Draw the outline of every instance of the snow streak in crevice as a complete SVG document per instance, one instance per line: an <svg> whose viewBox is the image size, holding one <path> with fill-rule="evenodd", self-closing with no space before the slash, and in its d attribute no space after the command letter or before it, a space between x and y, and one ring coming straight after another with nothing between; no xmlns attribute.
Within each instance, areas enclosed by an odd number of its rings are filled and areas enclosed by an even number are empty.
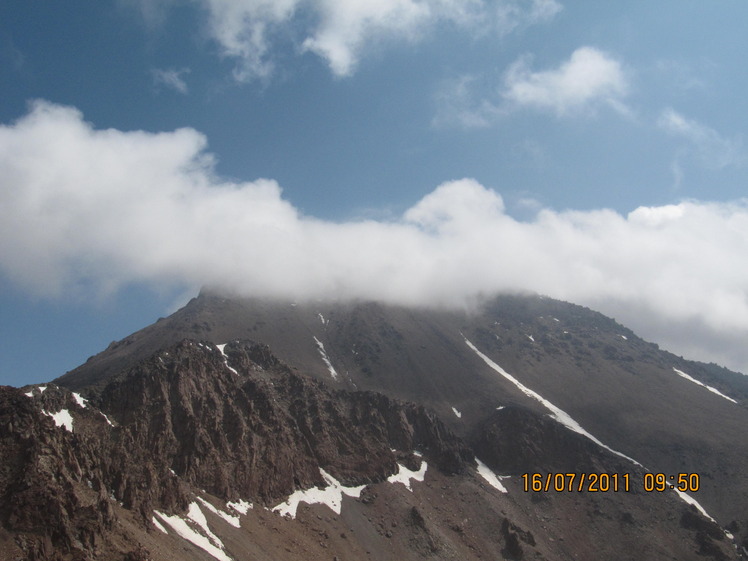
<svg viewBox="0 0 748 561"><path fill-rule="evenodd" d="M550 416L571 430L580 434L586 437L605 449L618 456L623 458L648 471L650 471L640 463L628 456L609 447L585 430L570 416L565 412L551 403L536 392L528 388L508 373L501 367L480 351L466 338L461 334L465 342L487 365L498 373L503 377L510 381L526 395L538 401L551 411ZM677 496L686 503L694 506L708 519L715 521L697 501L689 495L676 489Z"/></svg>
<svg viewBox="0 0 748 561"><path fill-rule="evenodd" d="M539 394L524 385L475 347L468 339L463 337L466 344L490 367L503 377L511 382L526 395L538 401L550 411L550 416L557 421L571 430L586 437L608 451L633 463L638 466L643 467L640 463L628 456L611 448L603 443L583 428L567 413L550 402Z"/></svg>
<svg viewBox="0 0 748 561"><path fill-rule="evenodd" d="M673 370L680 376L696 384L705 388L711 392L733 403L737 404L737 401L721 393L720 391L713 387L705 384L682 371L674 367L673 366Z"/></svg>
<svg viewBox="0 0 748 561"><path fill-rule="evenodd" d="M324 347L323 343L314 335L314 339L318 347L319 352L328 369L330 373L332 378L337 381L338 379L338 374L331 363L327 354Z"/></svg>
<svg viewBox="0 0 748 561"><path fill-rule="evenodd" d="M227 344L218 344L216 346L219 351L222 355L224 359L224 363L227 368L235 374L239 374L237 370L230 366L228 362L228 356L224 351L225 348Z"/></svg>
<svg viewBox="0 0 748 561"><path fill-rule="evenodd" d="M158 511L153 512L157 516L181 537L208 553L219 561L232 561L232 558L228 556L224 550L224 546L220 539L212 533L208 527L207 522L197 503L193 502L189 506L187 517L200 531L194 528L184 518L174 515L168 515ZM159 528L163 530L163 525Z"/></svg>
<svg viewBox="0 0 748 561"><path fill-rule="evenodd" d="M487 465L477 458L475 458L477 465L477 472L487 483L503 493L507 493L508 491L503 485L500 480L502 476L497 476Z"/></svg>

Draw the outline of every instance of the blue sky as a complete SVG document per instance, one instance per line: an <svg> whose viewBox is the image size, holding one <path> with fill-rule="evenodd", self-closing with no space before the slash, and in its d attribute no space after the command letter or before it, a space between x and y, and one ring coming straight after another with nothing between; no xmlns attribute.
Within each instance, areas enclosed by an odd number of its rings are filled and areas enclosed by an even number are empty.
<svg viewBox="0 0 748 561"><path fill-rule="evenodd" d="M476 295L520 287L594 307L677 353L748 371L748 264L748 208L745 189L748 154L743 138L748 122L743 93L748 89L747 5L740 2L564 2L560 0L348 0L125 0L75 4L8 0L0 8L0 383L18 385L49 380L72 368L114 341L174 310L206 283L244 294L298 298L358 297L405 303L463 305Z"/></svg>

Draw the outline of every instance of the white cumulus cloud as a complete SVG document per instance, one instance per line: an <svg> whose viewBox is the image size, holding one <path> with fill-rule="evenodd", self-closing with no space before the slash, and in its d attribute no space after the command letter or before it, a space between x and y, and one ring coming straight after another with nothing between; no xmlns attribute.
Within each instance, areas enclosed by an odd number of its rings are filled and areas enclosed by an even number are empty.
<svg viewBox="0 0 748 561"><path fill-rule="evenodd" d="M503 95L504 99L518 105L550 110L560 115L588 108L602 102L619 106L628 89L627 78L620 62L600 50L590 47L581 47L573 52L569 60L552 70L532 71L527 58L523 58L514 63L506 73Z"/></svg>
<svg viewBox="0 0 748 561"><path fill-rule="evenodd" d="M590 113L601 106L607 106L624 115L632 114L624 101L630 87L628 76L621 62L608 54L594 47L584 46L575 50L568 59L555 68L548 70L533 71L531 67L532 56L523 56L510 65L499 84L485 76L464 75L445 83L436 96L436 108L435 125L456 125L468 128L487 127L516 110L523 108L552 112L560 117Z"/></svg>
<svg viewBox="0 0 748 561"><path fill-rule="evenodd" d="M521 223L507 214L500 194L469 178L443 183L395 219L331 222L303 215L283 197L281 187L271 179L237 182L223 180L215 174L204 136L191 128L161 133L96 129L75 109L39 101L17 122L0 127L0 271L30 292L61 297L69 291L94 290L104 294L133 282L157 286L211 285L241 294L293 298L367 298L407 304L462 305L476 297L506 290L529 290L591 306L612 314L645 336L653 336L673 350L745 369L748 356L744 342L748 323L748 200L720 203L689 201L658 207L641 207L624 216L611 210L567 211L540 210L532 221Z"/></svg>

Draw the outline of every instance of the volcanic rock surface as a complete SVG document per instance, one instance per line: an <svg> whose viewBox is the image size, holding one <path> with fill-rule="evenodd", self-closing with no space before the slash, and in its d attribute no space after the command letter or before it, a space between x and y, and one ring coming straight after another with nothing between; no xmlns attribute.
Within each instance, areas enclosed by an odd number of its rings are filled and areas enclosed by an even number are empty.
<svg viewBox="0 0 748 561"><path fill-rule="evenodd" d="M179 312L127 337L48 386L0 389L0 559L66 560L359 559L739 559L748 545L748 407L748 385L741 375L667 354L605 316L577 306L535 296L503 296L468 311L412 309L369 303L298 303L232 299L204 292ZM687 502L672 490L646 491L647 473L699 473L700 490ZM598 473L628 475L629 490L594 491L589 485L557 492L555 485ZM546 490L525 490L533 473L541 474Z"/></svg>

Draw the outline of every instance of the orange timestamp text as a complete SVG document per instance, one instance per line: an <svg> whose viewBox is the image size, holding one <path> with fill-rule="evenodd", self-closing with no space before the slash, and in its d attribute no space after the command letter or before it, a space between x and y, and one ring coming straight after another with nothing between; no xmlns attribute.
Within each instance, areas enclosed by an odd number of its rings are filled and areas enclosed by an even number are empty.
<svg viewBox="0 0 748 561"><path fill-rule="evenodd" d="M700 489L700 478L698 473L679 473L670 475L663 473L652 473L648 472L641 475L634 475L627 473L583 473L568 472L564 473L525 473L521 475L524 492L630 492L635 485L646 492L662 492L668 490L695 492Z"/></svg>

